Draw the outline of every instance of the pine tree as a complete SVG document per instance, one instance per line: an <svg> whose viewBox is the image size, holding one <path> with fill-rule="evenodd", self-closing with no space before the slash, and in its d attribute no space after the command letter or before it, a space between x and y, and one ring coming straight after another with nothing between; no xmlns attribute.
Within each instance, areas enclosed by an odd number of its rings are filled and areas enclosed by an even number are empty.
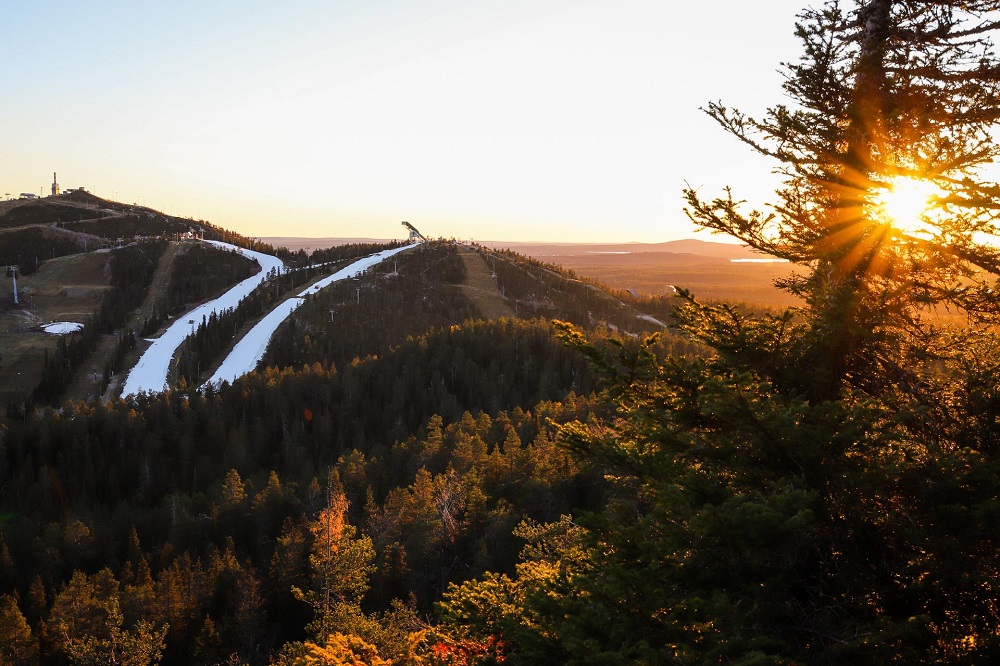
<svg viewBox="0 0 1000 666"><path fill-rule="evenodd" d="M33 635L29 625L18 607L16 600L13 596L5 594L0 597L0 665L7 666L28 666L39 663L39 652L37 640Z"/></svg>
<svg viewBox="0 0 1000 666"><path fill-rule="evenodd" d="M350 632L347 626L361 616L360 603L369 586L369 577L373 571L374 549L371 539L366 536L357 536L357 529L347 521L348 502L338 479L334 473L329 484L327 505L310 525L313 541L309 562L313 575L312 589L307 591L293 589L297 597L312 604L316 617L309 627L319 640L323 641L335 631Z"/></svg>

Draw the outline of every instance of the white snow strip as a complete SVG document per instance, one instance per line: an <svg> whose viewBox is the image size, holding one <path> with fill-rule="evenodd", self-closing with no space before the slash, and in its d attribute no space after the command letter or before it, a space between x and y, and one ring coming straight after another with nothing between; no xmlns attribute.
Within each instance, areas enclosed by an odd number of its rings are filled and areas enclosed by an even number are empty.
<svg viewBox="0 0 1000 666"><path fill-rule="evenodd" d="M337 272L315 283L301 292L299 296L305 296L314 294L333 283L341 280L355 277L387 258L403 250L413 247L412 244L387 250L385 250L374 254L359 260L351 264Z"/></svg>
<svg viewBox="0 0 1000 666"><path fill-rule="evenodd" d="M408 245L382 251L359 260L308 287L277 306L257 323L236 345L217 370L202 387L202 390L210 384L217 386L225 381L231 383L241 376L254 370L264 355L268 344L273 334L280 324L296 309L304 303L307 296L314 294L337 281L357 276L388 257L414 246Z"/></svg>
<svg viewBox="0 0 1000 666"><path fill-rule="evenodd" d="M661 327L662 328L667 328L667 325L663 322L656 318L646 314L641 314L636 318L652 323Z"/></svg>
<svg viewBox="0 0 1000 666"><path fill-rule="evenodd" d="M77 332L84 328L83 324L74 322L53 322L49 324L41 327L46 333L59 335Z"/></svg>
<svg viewBox="0 0 1000 666"><path fill-rule="evenodd" d="M213 312L220 313L226 309L233 308L258 285L265 280L271 271L280 271L284 269L284 263L276 257L217 241L204 241L220 248L238 252L256 261L261 267L261 272L242 281L218 298L201 305L181 316L147 349L130 372L122 388L122 397L143 392L158 392L166 389L170 362L175 351L186 338L193 334L203 317L208 318Z"/></svg>
<svg viewBox="0 0 1000 666"><path fill-rule="evenodd" d="M253 370L264 355L268 344L274 332L287 317L305 301L301 297L292 297L278 305L255 325L237 344L212 376L202 388L210 384L218 385L225 381L232 383L237 378Z"/></svg>

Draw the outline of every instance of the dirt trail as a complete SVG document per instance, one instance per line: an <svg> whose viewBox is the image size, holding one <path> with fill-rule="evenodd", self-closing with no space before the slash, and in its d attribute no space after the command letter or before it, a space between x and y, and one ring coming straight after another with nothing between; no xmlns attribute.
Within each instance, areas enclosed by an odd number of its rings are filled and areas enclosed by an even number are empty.
<svg viewBox="0 0 1000 666"><path fill-rule="evenodd" d="M134 331L142 322L145 317L151 315L155 306L158 302L166 300L170 277L175 259L190 247L189 243L174 241L169 243L162 256L151 280L150 287L143 302L136 310L133 318L128 324Z"/></svg>
<svg viewBox="0 0 1000 666"><path fill-rule="evenodd" d="M87 359L88 366L77 373L73 382L66 391L66 398L78 400L97 398L97 391L105 365L113 356L117 343L115 335L104 335L93 353ZM144 318L150 314L158 301L165 299L175 258L187 250L188 244L173 242L166 247L152 278L149 290L144 300L123 329L137 331L143 322ZM111 395L126 373L120 372L112 378L106 397ZM138 358L138 351L134 349L124 363L126 368ZM140 349L149 344L140 341L136 349Z"/></svg>
<svg viewBox="0 0 1000 666"><path fill-rule="evenodd" d="M465 283L459 287L473 303L484 319L498 319L502 317L512 317L516 315L503 298L488 266L480 253L469 248L459 246L459 255L465 266Z"/></svg>

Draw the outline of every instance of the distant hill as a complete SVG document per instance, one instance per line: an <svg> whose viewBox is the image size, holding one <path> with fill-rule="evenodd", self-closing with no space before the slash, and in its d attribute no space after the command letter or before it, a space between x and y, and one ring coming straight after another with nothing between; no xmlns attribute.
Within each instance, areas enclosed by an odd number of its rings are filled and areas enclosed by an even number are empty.
<svg viewBox="0 0 1000 666"><path fill-rule="evenodd" d="M478 244L493 249L508 249L521 254L537 258L609 254L635 254L658 253L684 254L724 259L741 259L762 258L760 254L746 246L690 239L656 243L562 243L506 241L477 241ZM389 239L330 237L311 238L307 237L263 236L259 240L277 247L285 247L293 251L303 249L307 251L352 243L389 242Z"/></svg>
<svg viewBox="0 0 1000 666"><path fill-rule="evenodd" d="M24 273L33 272L43 260L130 242L135 239L155 237L172 238L199 236L207 240L220 240L244 247L288 256L280 250L214 225L206 221L172 216L148 207L106 200L84 191L78 191L37 199L0 202L0 265L17 264Z"/></svg>
<svg viewBox="0 0 1000 666"><path fill-rule="evenodd" d="M500 241L484 241L480 244L496 249L509 249L519 253L538 258L551 257L611 254L636 254L659 253L684 254L724 259L739 259L762 258L761 254L743 245L713 242L693 239L685 239L658 243L539 243Z"/></svg>
<svg viewBox="0 0 1000 666"><path fill-rule="evenodd" d="M277 247L283 247L293 251L304 250L308 252L342 245L353 244L388 243L399 239L383 239L352 237L326 237L318 238L274 236L259 237L262 242Z"/></svg>
<svg viewBox="0 0 1000 666"><path fill-rule="evenodd" d="M596 280L611 287L645 295L671 295L676 288L686 288L702 299L738 301L773 307L784 307L800 304L794 297L773 287L775 279L785 277L797 269L786 263L766 263L767 257L745 246L693 239L656 243L565 243L498 241L481 241L479 245L496 250L505 250L574 271L577 275ZM334 238L263 237L261 241L295 250L309 250L354 242L358 239Z"/></svg>

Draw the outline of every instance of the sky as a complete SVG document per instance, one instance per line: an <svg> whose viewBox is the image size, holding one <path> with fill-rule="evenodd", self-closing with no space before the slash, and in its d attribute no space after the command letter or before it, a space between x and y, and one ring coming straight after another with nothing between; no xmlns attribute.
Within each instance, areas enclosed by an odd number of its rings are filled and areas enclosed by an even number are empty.
<svg viewBox="0 0 1000 666"><path fill-rule="evenodd" d="M6 0L0 19L0 195L49 191L53 171L63 189L83 186L95 194L217 224L250 236L403 238L405 219L430 237L508 241L659 242L690 237L721 240L696 231L684 214L682 192L686 182L713 196L730 184L736 196L762 205L777 183L770 160L754 154L699 110L713 100L756 114L782 101L780 63L798 59L793 20L806 0L670 2L662 0L269 0Z"/></svg>

